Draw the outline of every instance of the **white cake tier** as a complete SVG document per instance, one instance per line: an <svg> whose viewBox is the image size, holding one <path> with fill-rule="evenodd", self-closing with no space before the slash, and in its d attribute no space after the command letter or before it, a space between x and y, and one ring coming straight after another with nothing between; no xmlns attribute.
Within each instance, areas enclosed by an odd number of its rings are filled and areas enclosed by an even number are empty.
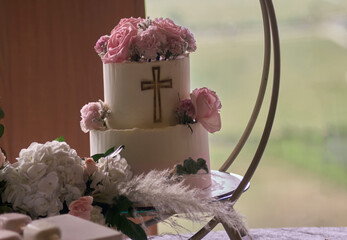
<svg viewBox="0 0 347 240"><path fill-rule="evenodd" d="M177 120L175 112L179 102L179 98L184 99L189 98L190 90L190 77L189 56L185 56L180 59L166 61L146 62L112 63L103 65L104 79L104 97L105 103L109 106L111 113L107 120L108 127L112 129L151 128L173 126L177 124Z"/></svg>
<svg viewBox="0 0 347 240"><path fill-rule="evenodd" d="M205 159L210 169L209 147L207 131L198 123L191 125L193 132L185 125L179 125L162 128L148 129L124 129L118 130L114 129L105 131L90 131L90 138L91 155L99 153L103 153L113 146L117 147L124 144L125 148L121 153L122 157L126 158L134 174L146 173L154 169L163 170L168 168L172 168L177 164L182 164L185 159L192 157L195 161L198 157Z"/></svg>

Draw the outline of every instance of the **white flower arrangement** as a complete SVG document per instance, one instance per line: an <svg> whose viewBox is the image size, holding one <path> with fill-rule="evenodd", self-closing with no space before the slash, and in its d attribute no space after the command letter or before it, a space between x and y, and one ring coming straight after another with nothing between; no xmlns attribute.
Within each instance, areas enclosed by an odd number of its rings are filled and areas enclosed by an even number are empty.
<svg viewBox="0 0 347 240"><path fill-rule="evenodd" d="M82 196L85 190L84 171L81 158L77 155L76 151L72 149L64 142L53 141L43 144L33 143L26 149L22 149L15 164L8 164L4 169L4 179L8 185L2 195L2 200L12 204L14 210L23 210L30 213L31 217L36 218L42 216L51 216L58 215L63 208L64 201L68 205L74 200Z"/></svg>
<svg viewBox="0 0 347 240"><path fill-rule="evenodd" d="M152 171L147 174L133 176L127 161L119 155L120 150L111 149L104 154L95 155L91 158L82 159L77 154L66 142L53 141L43 144L33 143L26 149L21 150L16 163L11 164L6 160L0 167L0 213L11 212L18 212L26 214L34 219L68 213L94 222L116 228L132 239L147 239L146 228L129 220L128 217L138 217L136 206L152 206L159 218L170 213L180 213L180 216L195 221L201 221L201 216L216 216L227 224L247 232L242 220L229 203L216 202L211 199L201 199L199 190L190 188L172 178L172 172L168 170L162 171ZM166 220L170 225L175 226L175 220Z"/></svg>

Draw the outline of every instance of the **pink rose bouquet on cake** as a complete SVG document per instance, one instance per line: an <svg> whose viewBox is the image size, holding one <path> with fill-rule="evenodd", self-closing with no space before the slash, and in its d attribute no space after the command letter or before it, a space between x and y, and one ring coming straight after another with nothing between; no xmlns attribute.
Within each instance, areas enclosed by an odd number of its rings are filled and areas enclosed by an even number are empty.
<svg viewBox="0 0 347 240"><path fill-rule="evenodd" d="M177 25L170 19L157 18L153 20L140 18L125 18L120 20L119 24L112 30L110 36L102 36L97 42L94 48L99 55L104 63L119 63L127 61L151 61L172 59L196 50L196 44L193 34L186 28Z"/></svg>
<svg viewBox="0 0 347 240"><path fill-rule="evenodd" d="M191 99L185 99L180 101L176 113L180 124L186 124L190 126L189 124L193 124L199 121L202 125L208 132L213 133L218 131L221 129L221 125L220 110L222 106L217 94L213 91L205 87L202 88L193 90L193 91L190 95Z"/></svg>

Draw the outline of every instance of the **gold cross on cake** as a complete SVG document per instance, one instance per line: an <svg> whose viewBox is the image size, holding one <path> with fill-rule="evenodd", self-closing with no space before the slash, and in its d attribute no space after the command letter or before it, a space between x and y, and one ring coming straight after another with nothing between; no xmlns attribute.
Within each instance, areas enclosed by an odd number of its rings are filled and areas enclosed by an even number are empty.
<svg viewBox="0 0 347 240"><path fill-rule="evenodd" d="M153 81L146 81L148 80L141 81L141 89L142 91L152 89L154 90L154 98L153 102L154 108L154 122L161 122L162 118L161 109L161 104L160 89L163 88L172 88L172 79L161 80L160 77L160 67L152 67Z"/></svg>

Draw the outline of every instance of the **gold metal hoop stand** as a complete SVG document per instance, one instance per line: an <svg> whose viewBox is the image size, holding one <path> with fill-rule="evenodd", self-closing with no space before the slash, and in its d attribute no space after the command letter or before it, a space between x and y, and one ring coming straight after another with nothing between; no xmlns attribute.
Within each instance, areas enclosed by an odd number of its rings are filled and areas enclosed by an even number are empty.
<svg viewBox="0 0 347 240"><path fill-rule="evenodd" d="M242 180L229 200L234 205L239 198L250 181L262 157L270 135L276 111L279 93L280 77L280 46L277 22L272 0L259 0L261 8L264 28L264 41L265 45L264 50L264 57L263 70L259 92L254 108L248 123L238 143L226 161L219 170L224 172L227 171L242 149L250 134L256 121L262 105L266 89L267 82L269 74L271 54L271 41L273 45L273 61L274 67L272 92L270 104L267 118L260 142L251 163ZM241 240L244 233L240 232L236 229L230 228L225 224L215 217L203 228L189 239L196 240L201 239L205 236L219 223L221 223L225 229L230 239Z"/></svg>
<svg viewBox="0 0 347 240"><path fill-rule="evenodd" d="M264 152L270 135L274 120L277 106L279 92L280 78L280 46L277 22L272 0L259 0L262 13L264 32L264 56L263 69L259 91L251 116L245 129L239 141L228 158L218 171L225 173L237 157L247 140L254 126L260 111L264 98L268 80L271 61L271 50L273 46L273 77L272 92L268 114L264 129L258 146L253 158L244 176L233 193L226 201L230 201L233 207L237 201L248 186L251 179L255 172ZM217 224L221 223L225 229L230 239L235 240L242 240L242 237L246 236L247 234L235 228L231 228L226 224L215 217L203 227L203 228L190 238L192 240L199 240L206 236ZM155 217L152 219L145 222L146 227L160 222L164 218L172 216L169 213L167 216Z"/></svg>

